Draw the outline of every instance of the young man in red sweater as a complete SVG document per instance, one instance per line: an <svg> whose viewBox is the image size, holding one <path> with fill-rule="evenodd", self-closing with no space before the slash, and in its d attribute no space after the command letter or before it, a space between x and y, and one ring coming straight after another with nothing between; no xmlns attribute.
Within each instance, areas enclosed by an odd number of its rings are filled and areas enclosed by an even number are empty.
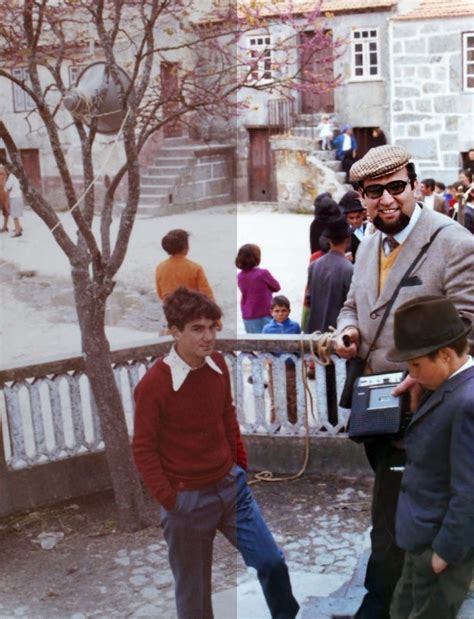
<svg viewBox="0 0 474 619"><path fill-rule="evenodd" d="M136 405L133 450L136 465L150 491L161 504L161 523L168 546L170 564L175 581L175 591L178 619L213 619L211 578L213 540L218 529L240 551L246 564L256 569L272 618L294 619L300 607L293 596L287 567L282 553L276 544L247 485L245 472L247 460L232 399L229 373L223 356L214 351L216 333L222 313L219 307L205 295L181 287L167 297L164 304L164 312L175 343L169 354L155 363L139 383L135 392Z"/></svg>

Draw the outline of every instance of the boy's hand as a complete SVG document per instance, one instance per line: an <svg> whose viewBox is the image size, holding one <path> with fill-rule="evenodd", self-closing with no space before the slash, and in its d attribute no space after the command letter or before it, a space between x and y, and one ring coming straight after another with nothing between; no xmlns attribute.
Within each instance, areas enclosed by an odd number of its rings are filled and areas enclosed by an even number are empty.
<svg viewBox="0 0 474 619"><path fill-rule="evenodd" d="M396 397L401 395L408 390L410 391L410 412L414 412L418 407L422 396L424 391L420 384L413 378L409 374L398 386L393 389L392 395Z"/></svg>
<svg viewBox="0 0 474 619"><path fill-rule="evenodd" d="M349 327L344 330L342 334L337 335L333 340L333 348L336 354L342 358L349 359L356 356L360 341L360 337L359 330L354 327ZM345 345L348 341L349 345Z"/></svg>
<svg viewBox="0 0 474 619"><path fill-rule="evenodd" d="M432 556L432 563L431 561L433 571L437 574L441 573L442 572L447 568L448 564L445 560L440 557L435 551Z"/></svg>

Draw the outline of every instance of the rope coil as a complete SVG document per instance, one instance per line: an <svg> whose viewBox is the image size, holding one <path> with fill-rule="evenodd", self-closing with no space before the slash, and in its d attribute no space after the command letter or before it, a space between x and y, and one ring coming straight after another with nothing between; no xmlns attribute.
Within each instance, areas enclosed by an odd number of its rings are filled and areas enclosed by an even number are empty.
<svg viewBox="0 0 474 619"><path fill-rule="evenodd" d="M300 339L301 371L304 388L305 401L304 414L304 427L305 431L304 454L303 463L299 471L293 475L276 477L271 471L265 470L254 474L253 479L248 482L248 485L253 485L260 482L272 482L293 481L303 476L306 470L309 461L310 449L309 422L309 413L314 419L314 411L313 398L308 385L306 366L304 361L305 347L305 341L302 336ZM326 366L332 363L330 357L331 353L332 341L335 335L335 329L331 326L329 331L322 333L319 331L312 333L309 342L309 346L311 354L315 362L321 365Z"/></svg>

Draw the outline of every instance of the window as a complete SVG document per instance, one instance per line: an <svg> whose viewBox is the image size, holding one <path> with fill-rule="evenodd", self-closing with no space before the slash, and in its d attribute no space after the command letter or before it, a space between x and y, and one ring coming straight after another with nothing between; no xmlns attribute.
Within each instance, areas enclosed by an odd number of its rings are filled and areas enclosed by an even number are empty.
<svg viewBox="0 0 474 619"><path fill-rule="evenodd" d="M17 84L13 83L13 106L14 112L26 112L35 108L34 100ZM12 76L18 80L25 81L26 85L31 87L31 82L29 77L28 68L14 68L12 71Z"/></svg>
<svg viewBox="0 0 474 619"><path fill-rule="evenodd" d="M77 79L82 71L85 67L85 65L70 65L69 68L69 86L71 87L76 85Z"/></svg>
<svg viewBox="0 0 474 619"><path fill-rule="evenodd" d="M267 35L249 37L248 41L250 60L251 58L249 81L254 82L272 79L272 56L271 37Z"/></svg>
<svg viewBox="0 0 474 619"><path fill-rule="evenodd" d="M474 32L462 33L463 53L463 91L474 91Z"/></svg>
<svg viewBox="0 0 474 619"><path fill-rule="evenodd" d="M353 30L351 42L351 53L352 79L370 79L379 78L379 50L378 29L362 29L360 30Z"/></svg>

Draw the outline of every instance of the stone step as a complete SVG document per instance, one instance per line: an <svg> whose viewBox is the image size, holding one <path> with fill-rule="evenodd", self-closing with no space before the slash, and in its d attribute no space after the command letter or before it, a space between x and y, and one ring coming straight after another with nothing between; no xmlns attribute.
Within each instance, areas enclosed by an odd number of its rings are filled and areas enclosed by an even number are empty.
<svg viewBox="0 0 474 619"><path fill-rule="evenodd" d="M342 166L341 162L338 160L325 160L325 166L329 168L336 172L338 172L341 170Z"/></svg>
<svg viewBox="0 0 474 619"><path fill-rule="evenodd" d="M154 159L154 164L149 168L161 168L165 166L169 168L170 167L183 168L188 166L192 162L194 158L191 156L182 156L178 154L167 154L163 151L159 151L159 155Z"/></svg>
<svg viewBox="0 0 474 619"><path fill-rule="evenodd" d="M151 204L147 204L140 202L137 210L137 214L141 216L154 217L160 214L160 212L163 212L166 207L166 203L159 201L154 202L156 203Z"/></svg>
<svg viewBox="0 0 474 619"><path fill-rule="evenodd" d="M335 150L323 151L319 149L316 149L312 151L312 155L315 157L328 164L332 162L336 162L336 158ZM337 163L341 164L338 160Z"/></svg>
<svg viewBox="0 0 474 619"><path fill-rule="evenodd" d="M320 133L319 129L314 126L304 126L296 125L291 130L291 134L296 137L304 137L319 141L321 140L319 133Z"/></svg>
<svg viewBox="0 0 474 619"><path fill-rule="evenodd" d="M335 174L336 178L341 184L345 184L346 182L346 173L344 172L336 172Z"/></svg>
<svg viewBox="0 0 474 619"><path fill-rule="evenodd" d="M164 138L163 145L164 147L171 146L180 146L190 144L189 137L185 135L185 136L174 137Z"/></svg>
<svg viewBox="0 0 474 619"><path fill-rule="evenodd" d="M202 145L196 145L187 143L187 144L172 146L173 145L168 146L164 146L159 149L158 153L164 153L171 154L172 152L176 153L176 156L180 155L180 156L188 154L188 156L192 156L197 147Z"/></svg>
<svg viewBox="0 0 474 619"><path fill-rule="evenodd" d="M174 163L170 165L155 165L157 164L148 165L145 170L146 170L142 176L170 176L178 174L185 168L189 166L185 165L182 165L183 160L181 158L180 163L182 164ZM193 158L189 158L189 160L185 159L191 163ZM165 159L167 164L169 164L169 159Z"/></svg>
<svg viewBox="0 0 474 619"><path fill-rule="evenodd" d="M177 174L172 175L163 175L159 176L143 175L141 178L141 187L156 187L169 186L174 185L177 180L181 178L181 175Z"/></svg>
<svg viewBox="0 0 474 619"><path fill-rule="evenodd" d="M158 200L165 199L168 203L169 199L169 195L174 193L170 188L169 191L164 190L160 192L156 191L157 192L145 191L141 191L140 196L140 202L146 204L153 203L154 200Z"/></svg>

